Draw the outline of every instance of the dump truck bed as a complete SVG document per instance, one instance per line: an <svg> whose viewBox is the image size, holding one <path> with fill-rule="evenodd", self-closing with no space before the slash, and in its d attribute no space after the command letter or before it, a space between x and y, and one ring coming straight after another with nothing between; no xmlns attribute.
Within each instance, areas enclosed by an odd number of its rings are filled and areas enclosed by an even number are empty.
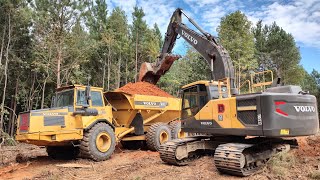
<svg viewBox="0 0 320 180"><path fill-rule="evenodd" d="M152 96L148 95L128 94L128 93L113 91L115 92L106 92L105 96L109 103L113 106L114 110L113 112L113 116L116 121L120 126L129 127L131 124L134 118L138 113L142 115L143 119L146 119L158 113L161 113L161 115L155 118L149 123L162 122L167 123L174 120L179 119L180 115L181 103L181 99L178 98L168 97Z"/></svg>

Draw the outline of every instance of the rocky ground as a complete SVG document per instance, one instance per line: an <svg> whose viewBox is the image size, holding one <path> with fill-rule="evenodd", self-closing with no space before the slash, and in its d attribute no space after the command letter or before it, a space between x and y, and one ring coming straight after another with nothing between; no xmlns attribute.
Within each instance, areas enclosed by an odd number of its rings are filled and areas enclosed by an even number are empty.
<svg viewBox="0 0 320 180"><path fill-rule="evenodd" d="M52 180L69 179L79 180L86 179L145 179L202 179L257 179L261 180L268 179L320 179L320 136L314 136L310 137L304 137L298 139L300 145L299 149L292 150L288 153L278 155L271 159L266 167L250 177L242 178L219 174L215 168L213 161L213 157L203 157L192 162L188 166L178 167L168 165L163 163L159 157L159 153L155 152L138 150L134 151L121 149L119 146L111 159L103 162L94 162L90 160L83 159L71 160L54 160L48 157L44 148L40 148L35 146L24 144L18 144L17 146L3 147L0 150L0 179L48 179ZM68 167L60 167L62 166L70 166Z"/></svg>

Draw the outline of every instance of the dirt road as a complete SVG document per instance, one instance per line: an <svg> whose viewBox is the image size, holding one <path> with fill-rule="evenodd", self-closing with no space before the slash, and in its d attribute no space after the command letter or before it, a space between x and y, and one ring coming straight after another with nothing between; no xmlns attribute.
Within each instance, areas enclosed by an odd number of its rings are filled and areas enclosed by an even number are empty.
<svg viewBox="0 0 320 180"><path fill-rule="evenodd" d="M180 167L172 166L163 163L159 157L159 153L155 152L138 150L134 151L117 149L111 159L103 162L95 162L84 159L80 159L68 161L58 160L54 160L46 156L45 149L40 149L30 150L29 159L17 158L22 163L12 163L9 165L0 167L0 179L10 179L14 180L27 179L75 179L73 180L92 179L96 180L103 179L180 179L178 180L187 179L257 179L261 180L268 179L301 179L320 178L319 168L320 160L320 138L316 137L306 139L304 138L299 140L302 144L300 149L291 151L290 153L278 155L269 162L267 167L263 169L258 173L250 177L242 178L219 174L215 168L213 161L213 157L203 157L192 162L187 166ZM65 165L66 163L73 166L75 164L79 166L85 166L80 168L68 167L59 167L56 165Z"/></svg>

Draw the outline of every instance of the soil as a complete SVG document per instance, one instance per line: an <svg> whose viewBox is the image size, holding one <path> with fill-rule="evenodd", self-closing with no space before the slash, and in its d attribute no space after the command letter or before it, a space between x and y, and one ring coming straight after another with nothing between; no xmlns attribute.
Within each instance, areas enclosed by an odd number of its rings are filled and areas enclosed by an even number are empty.
<svg viewBox="0 0 320 180"><path fill-rule="evenodd" d="M87 159L67 160L54 160L47 156L44 148L29 145L21 144L14 148L20 153L13 153L9 159L13 159L12 162L8 162L0 168L0 179L10 179L15 180L26 179L32 179L36 180L43 179L71 179L78 180L93 179L97 180L101 179L180 179L185 180L192 179L216 179L220 180L235 179L240 179L244 180L251 179L263 180L272 179L310 179L315 172L320 172L319 166L320 160L319 151L320 143L320 136L306 137L298 138L300 145L299 149L292 150L284 156L279 157L277 156L273 158L268 162L267 166L252 176L243 178L219 174L214 166L213 157L209 156L203 157L189 163L189 165L179 167L168 165L162 162L159 156L159 153L145 150L127 150L117 147L115 152L109 160L101 162L95 162ZM69 167L59 167L55 165L63 165L68 163ZM70 167L70 164L76 164L79 168ZM16 158L18 154L23 155L24 158ZM14 159L20 159L18 162Z"/></svg>
<svg viewBox="0 0 320 180"><path fill-rule="evenodd" d="M317 157L320 157L320 138L317 137L319 136L312 136L310 137L301 137L297 138L298 143L299 145L299 149L295 152L297 156Z"/></svg>
<svg viewBox="0 0 320 180"><path fill-rule="evenodd" d="M116 89L116 91L119 91L134 95L136 94L143 95L159 96L164 97L173 97L173 96L166 92L162 90L156 86L150 83L146 82L138 82L134 83L129 83L124 86L119 88L120 89Z"/></svg>

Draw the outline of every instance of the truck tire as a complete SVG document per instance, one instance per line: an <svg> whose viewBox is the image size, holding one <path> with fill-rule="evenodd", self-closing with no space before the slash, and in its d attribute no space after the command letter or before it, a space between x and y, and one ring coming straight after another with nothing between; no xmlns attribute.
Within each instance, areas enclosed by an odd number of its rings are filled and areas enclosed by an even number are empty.
<svg viewBox="0 0 320 180"><path fill-rule="evenodd" d="M145 145L145 141L139 140L136 140L132 141L121 141L121 143L122 147L129 150L133 150L144 149Z"/></svg>
<svg viewBox="0 0 320 180"><path fill-rule="evenodd" d="M79 155L80 151L78 147L68 146L47 146L46 149L48 156L52 158L53 159L58 159L69 160L74 159Z"/></svg>
<svg viewBox="0 0 320 180"><path fill-rule="evenodd" d="M169 127L164 123L156 123L151 125L146 135L146 140L147 146L150 150L157 151L159 150L161 144L162 144L167 141L171 140L171 132Z"/></svg>
<svg viewBox="0 0 320 180"><path fill-rule="evenodd" d="M187 133L183 132L181 129L181 121L173 121L169 124L170 130L171 128L171 133L172 139L184 138L187 137Z"/></svg>
<svg viewBox="0 0 320 180"><path fill-rule="evenodd" d="M113 153L115 149L116 141L115 135L113 130L110 125L102 122L96 124L87 131L84 134L83 138L80 143L80 152L82 157L92 159L96 161L102 161L108 159Z"/></svg>

